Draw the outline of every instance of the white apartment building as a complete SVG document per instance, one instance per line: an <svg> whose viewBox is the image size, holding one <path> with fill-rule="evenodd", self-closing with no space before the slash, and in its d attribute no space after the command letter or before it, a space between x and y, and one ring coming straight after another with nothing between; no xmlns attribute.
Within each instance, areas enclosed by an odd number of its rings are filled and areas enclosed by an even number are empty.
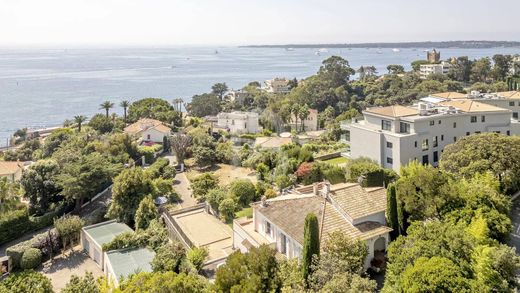
<svg viewBox="0 0 520 293"><path fill-rule="evenodd" d="M289 79L276 77L276 78L268 80L267 80L263 83L265 84L264 89L268 92L278 94L285 94L290 92L289 81Z"/></svg>
<svg viewBox="0 0 520 293"><path fill-rule="evenodd" d="M367 243L368 254L364 264L365 269L370 267L373 259L384 259L384 253L389 243L389 232L393 230L386 226L385 212L386 208L386 189L379 187L364 188L356 183L343 183L331 185L327 181L294 189L287 194L271 199L252 204L253 210L253 219L238 219L233 221L233 248L245 253L252 247L257 247L263 244L269 245L288 258L302 258L305 218L309 213L313 213L317 216L319 223L321 248L326 243L328 235L333 232L340 231L353 239L359 239Z"/></svg>
<svg viewBox="0 0 520 293"><path fill-rule="evenodd" d="M464 94L460 93L450 92L433 94L426 98L420 99L423 100L433 101L437 103L444 101L453 100L471 100L495 106L501 108L511 110L512 118L513 120L518 121L519 119L520 107L520 91L513 91L490 93L481 93L477 91L473 91L468 94ZM435 101L430 99L431 98L437 99Z"/></svg>
<svg viewBox="0 0 520 293"><path fill-rule="evenodd" d="M260 131L258 122L259 116L257 113L251 112L244 112L236 111L229 113L219 113L217 116L217 127L225 130L233 134L256 133Z"/></svg>
<svg viewBox="0 0 520 293"><path fill-rule="evenodd" d="M348 134L344 137L350 144L350 150L348 154L351 158L368 157L378 162L381 166L399 171L401 166L407 165L410 161L415 160L427 164L437 165L445 146L455 142L462 137L481 132L494 132L509 135L520 133L520 123L511 119L512 111L488 104L471 100L460 99L441 101L435 103L421 102L413 106L395 106L369 108L363 112L363 119L342 123L341 127Z"/></svg>
<svg viewBox="0 0 520 293"><path fill-rule="evenodd" d="M441 64L426 64L420 65L420 69L419 72L420 76L422 79L426 79L429 75L434 74L447 74L451 66L449 63L443 61Z"/></svg>

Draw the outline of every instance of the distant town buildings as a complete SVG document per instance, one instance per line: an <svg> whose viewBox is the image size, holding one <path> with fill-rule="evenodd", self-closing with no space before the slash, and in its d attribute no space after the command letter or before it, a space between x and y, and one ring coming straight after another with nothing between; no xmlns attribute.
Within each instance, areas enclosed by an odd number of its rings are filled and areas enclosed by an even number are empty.
<svg viewBox="0 0 520 293"><path fill-rule="evenodd" d="M289 80L285 78L280 78L276 77L276 78L268 80L265 81L265 84L264 89L268 92L278 94L285 94L290 92L290 89Z"/></svg>
<svg viewBox="0 0 520 293"><path fill-rule="evenodd" d="M219 113L217 116L217 123L216 127L223 129L233 134L256 133L260 131L258 122L259 118L258 113L252 112L246 112L234 111L236 112L224 113Z"/></svg>
<svg viewBox="0 0 520 293"><path fill-rule="evenodd" d="M162 122L158 120L147 118L143 118L125 128L124 131L126 133L137 138L143 142L147 142L162 143L164 138L171 135L171 128L167 126Z"/></svg>
<svg viewBox="0 0 520 293"><path fill-rule="evenodd" d="M292 190L287 194L252 204L253 210L253 219L238 219L233 221L233 247L245 253L252 247L257 247L263 244L269 245L288 258L302 258L305 218L310 213L314 213L318 217L321 248L332 232L341 231L353 239L361 239L367 243L368 255L364 264L364 268L369 268L374 258L384 258L384 253L390 240L389 233L392 229L386 226L385 214L386 204L386 190L382 187L364 188L356 183L344 183L332 185L327 182L322 182Z"/></svg>
<svg viewBox="0 0 520 293"><path fill-rule="evenodd" d="M444 61L439 64L424 64L420 65L420 69L419 72L420 76L422 79L426 79L429 75L434 74L446 74L448 73L450 68L451 68L451 64L448 62L444 62Z"/></svg>
<svg viewBox="0 0 520 293"><path fill-rule="evenodd" d="M440 52L437 52L436 49L431 50L433 51L427 51L427 61L430 63L439 63L440 61Z"/></svg>
<svg viewBox="0 0 520 293"><path fill-rule="evenodd" d="M303 120L303 130L306 131L314 131L318 130L318 111L315 109L309 109L309 113L307 117ZM292 129L296 129L296 126L299 130L302 128L301 125L302 122L300 118L296 119L294 115L291 115L291 119L289 123Z"/></svg>
<svg viewBox="0 0 520 293"><path fill-rule="evenodd" d="M520 99L516 100L517 94L511 94L508 99L505 93L497 94L497 98L471 98L454 93L442 93L423 98L420 102L412 106L395 106L369 108L363 111L363 118L342 122L341 127L346 133L344 139L350 143L350 158L368 157L378 162L381 166L399 171L400 167L405 165L414 160L427 164L438 165L441 153L446 145L453 143L462 137L473 134L485 132L494 132L508 135L520 134L520 124L518 120L518 113L520 109ZM512 105L502 109L503 104Z"/></svg>

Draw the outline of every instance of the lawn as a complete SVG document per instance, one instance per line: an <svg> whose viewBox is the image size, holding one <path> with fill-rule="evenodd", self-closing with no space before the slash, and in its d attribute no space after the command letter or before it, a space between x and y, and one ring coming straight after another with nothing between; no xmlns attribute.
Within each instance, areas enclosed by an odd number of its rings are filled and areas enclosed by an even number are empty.
<svg viewBox="0 0 520 293"><path fill-rule="evenodd" d="M327 163L338 165L347 163L348 161L348 159L344 157L340 156L332 159L322 161Z"/></svg>
<svg viewBox="0 0 520 293"><path fill-rule="evenodd" d="M235 213L235 218L240 218L244 217L251 218L253 217L253 211L252 207L246 207L248 208L243 208L243 209Z"/></svg>

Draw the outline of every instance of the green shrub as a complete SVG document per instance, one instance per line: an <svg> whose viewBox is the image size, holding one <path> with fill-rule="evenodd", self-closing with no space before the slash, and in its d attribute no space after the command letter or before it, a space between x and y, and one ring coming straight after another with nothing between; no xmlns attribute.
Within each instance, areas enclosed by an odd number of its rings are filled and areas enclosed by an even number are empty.
<svg viewBox="0 0 520 293"><path fill-rule="evenodd" d="M0 216L0 244L2 244L10 241L31 230L31 223L29 219L28 211L25 207L24 209L11 211L4 213Z"/></svg>
<svg viewBox="0 0 520 293"><path fill-rule="evenodd" d="M20 267L25 270L37 268L41 263L42 258L42 254L40 250L35 248L28 248L24 252L20 261Z"/></svg>
<svg viewBox="0 0 520 293"><path fill-rule="evenodd" d="M22 292L53 293L52 283L51 283L50 279L45 276L41 273L30 270L17 273L11 275L0 283L0 292L13 292L15 293Z"/></svg>
<svg viewBox="0 0 520 293"><path fill-rule="evenodd" d="M208 249L205 247L196 247L187 252L187 260L194 266L197 271L200 271L209 254Z"/></svg>
<svg viewBox="0 0 520 293"><path fill-rule="evenodd" d="M145 157L146 164L152 164L155 160L155 153L160 151L161 149L162 151L163 146L159 144L155 144L157 145L149 146L140 146L138 149L139 155Z"/></svg>

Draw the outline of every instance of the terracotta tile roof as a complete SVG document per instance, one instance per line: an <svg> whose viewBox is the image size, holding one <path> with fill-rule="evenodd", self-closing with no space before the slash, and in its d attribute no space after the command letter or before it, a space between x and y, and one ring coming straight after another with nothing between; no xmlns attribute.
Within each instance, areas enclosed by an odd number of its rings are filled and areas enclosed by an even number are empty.
<svg viewBox="0 0 520 293"><path fill-rule="evenodd" d="M162 123L161 121L153 119L147 118L142 118L136 122L126 127L125 126L124 132L133 135L137 134L145 130L152 128L154 128L161 132L169 132L170 128Z"/></svg>
<svg viewBox="0 0 520 293"><path fill-rule="evenodd" d="M460 99L462 100L455 100L447 101L439 103L440 105L447 106L451 106L456 108L462 111L470 113L475 112L488 112L505 111L509 111L509 110L501 108L491 105L474 101L472 100L464 100Z"/></svg>
<svg viewBox="0 0 520 293"><path fill-rule="evenodd" d="M364 222L355 226L346 218L347 211L353 214L352 218L385 211L386 205L386 192L384 188L376 188L364 189L355 183L331 185L331 197L336 200L336 204L317 195L312 195L313 185L296 189L293 194L278 197L267 201L267 206L263 206L259 203L252 204L254 208L290 237L299 243L303 243L305 219L306 215L312 212L318 217L320 229L321 242L326 241L328 234L338 230L353 238L359 238L363 240L387 233L392 229L376 222Z"/></svg>
<svg viewBox="0 0 520 293"><path fill-rule="evenodd" d="M430 96L446 99L467 99L469 95L465 94L456 92L442 92L444 93L439 93L431 94Z"/></svg>
<svg viewBox="0 0 520 293"><path fill-rule="evenodd" d="M23 164L19 162L7 161L0 161L0 175L10 175L16 173L20 170L23 169Z"/></svg>
<svg viewBox="0 0 520 293"><path fill-rule="evenodd" d="M386 190L382 187L368 191L357 184L352 184L354 185L347 186L336 191L332 190L331 195L332 200L349 216L353 219L359 219L375 213L386 211Z"/></svg>
<svg viewBox="0 0 520 293"><path fill-rule="evenodd" d="M384 116L396 118L397 117L403 117L407 116L418 115L419 111L416 109L399 105L393 105L393 106L369 108L364 111L366 112Z"/></svg>
<svg viewBox="0 0 520 293"><path fill-rule="evenodd" d="M506 92L498 92L497 95L504 98L509 99L520 99L520 91L508 91Z"/></svg>

